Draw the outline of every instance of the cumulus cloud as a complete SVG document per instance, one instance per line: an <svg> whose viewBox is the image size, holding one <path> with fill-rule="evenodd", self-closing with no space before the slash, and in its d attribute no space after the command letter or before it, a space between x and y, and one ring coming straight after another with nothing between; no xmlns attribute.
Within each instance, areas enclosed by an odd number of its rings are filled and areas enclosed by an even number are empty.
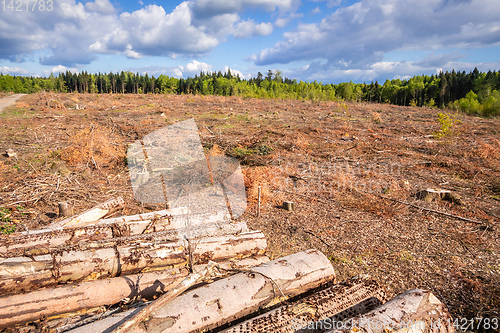
<svg viewBox="0 0 500 333"><path fill-rule="evenodd" d="M232 75L234 76L238 76L243 79L249 79L253 76L250 74L243 74L241 71L234 69L229 68L231 67L225 66L223 71L222 72L226 73L230 70Z"/></svg>
<svg viewBox="0 0 500 333"><path fill-rule="evenodd" d="M195 60L193 60L185 66L179 66L179 69L182 74L182 76L190 76L198 74L202 71L205 72L211 72L211 70L212 66L209 64Z"/></svg>
<svg viewBox="0 0 500 333"><path fill-rule="evenodd" d="M95 59L95 55L88 52L88 47L103 34L103 28L112 29L116 26L116 15L109 10L112 6L109 0L98 0L86 3L86 5L69 0L53 1L53 11L38 11L12 12L2 17L0 33L0 58L21 62L26 60L27 55L39 50L45 55L41 57L40 62L45 65L63 65L86 64Z"/></svg>
<svg viewBox="0 0 500 333"><path fill-rule="evenodd" d="M386 52L398 50L433 50L459 47L468 48L484 46L500 45L500 8L496 0L447 1L439 0L411 0L407 1L389 0L358 1L347 7L339 8L319 23L307 24L299 24L295 30L283 33L283 39L270 48L266 48L251 57L256 65L285 64L297 61L319 61L323 64L321 70L330 72L352 70L363 71L377 71L377 66L383 63ZM432 66L441 67L450 61L449 57L433 57ZM424 63L413 65L420 68L424 67ZM455 55L455 60L460 57L460 55Z"/></svg>
<svg viewBox="0 0 500 333"><path fill-rule="evenodd" d="M288 24L289 20L288 18L279 18L275 21L275 25L278 27L282 28L286 26Z"/></svg>
<svg viewBox="0 0 500 333"><path fill-rule="evenodd" d="M85 4L85 8L89 11L94 12L98 12L104 14L111 14L115 12L115 8L114 7L109 1L110 0L95 0L95 2L89 2Z"/></svg>
<svg viewBox="0 0 500 333"><path fill-rule="evenodd" d="M51 73L64 73L67 71L68 71L72 73L78 73L78 69L74 68L69 68L65 66L62 65L58 65L51 68Z"/></svg>
<svg viewBox="0 0 500 333"><path fill-rule="evenodd" d="M109 33L95 43L91 45L91 49L97 52L108 53L121 53L131 58L138 58L148 55L162 55L173 56L177 54L202 54L214 48L220 42L215 36L206 34L203 30L192 25L192 15L187 2L183 2L174 9L172 13L167 14L162 6L150 5L132 13L125 12L120 15L118 27L113 31Z"/></svg>
<svg viewBox="0 0 500 333"><path fill-rule="evenodd" d="M272 23L263 23L257 24L252 20L247 20L237 24L233 33L234 38L249 38L258 35L264 36L269 35L273 32L273 27Z"/></svg>
<svg viewBox="0 0 500 333"><path fill-rule="evenodd" d="M4 74L15 75L28 75L29 73L26 69L19 67L15 66L17 67L2 66L1 68L0 66L0 73Z"/></svg>
<svg viewBox="0 0 500 333"><path fill-rule="evenodd" d="M292 11L296 9L301 2L298 0L233 0L229 1L225 0L197 0L192 2L192 6L195 13L200 16L206 15L211 16L227 13L240 12L247 8L262 8L269 12L277 10L282 11Z"/></svg>
<svg viewBox="0 0 500 333"><path fill-rule="evenodd" d="M310 14L314 15L316 14L320 14L321 12L320 8L318 7L316 7L316 8L310 11Z"/></svg>
<svg viewBox="0 0 500 333"><path fill-rule="evenodd" d="M132 59L136 59L148 56L167 56L173 58L180 56L203 56L225 40L233 32L238 39L258 35L267 35L272 33L273 27L271 23L256 23L250 20L243 21L238 14L250 8L256 8L283 13L294 10L300 4L300 0L235 0L230 2L219 0L187 0L182 2L168 14L163 7L158 5L149 5L136 11L119 13L110 0L96 0L83 3L72 0L54 0L54 11L13 13L4 17L0 23L0 59L22 62L35 52L41 53L40 63L49 66L74 66L87 64L95 60L97 54L121 54Z"/></svg>

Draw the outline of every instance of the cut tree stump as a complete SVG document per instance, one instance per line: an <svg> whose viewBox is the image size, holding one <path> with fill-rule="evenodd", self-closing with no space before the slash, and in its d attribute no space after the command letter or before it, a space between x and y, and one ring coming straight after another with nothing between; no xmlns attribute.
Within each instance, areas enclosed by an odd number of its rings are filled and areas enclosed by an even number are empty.
<svg viewBox="0 0 500 333"><path fill-rule="evenodd" d="M393 331L419 333L446 333L455 331L452 318L445 305L438 300L432 292L419 289L414 289L408 291L370 312L366 314L344 322L339 326L337 330L331 330L326 333L347 333L353 331L363 333L384 333Z"/></svg>
<svg viewBox="0 0 500 333"><path fill-rule="evenodd" d="M189 240L183 239L172 241L168 239L158 239L157 234L139 235L141 238L116 241L110 240L104 243L83 243L73 249L56 251L49 254L10 258L0 260L0 293L5 294L34 290L39 288L67 282L75 282L100 279L142 272L171 268L188 264L191 257L194 263L205 263L210 260L219 262L233 258L239 258L264 254L267 245L265 235L260 232L248 232L235 235L225 235L214 237L193 238Z"/></svg>
<svg viewBox="0 0 500 333"><path fill-rule="evenodd" d="M59 212L59 216L62 217L69 217L73 215L73 208L71 204L69 202L65 201L63 202L59 202L58 204Z"/></svg>
<svg viewBox="0 0 500 333"><path fill-rule="evenodd" d="M191 332L211 329L245 316L263 308L270 306L283 299L281 292L288 298L296 296L334 280L335 276L333 268L327 258L317 250L310 250L285 257L254 267L249 270L186 292L151 314L148 320L129 332ZM111 332L141 310L134 309L105 319L106 320L81 327L72 331L73 333L88 332Z"/></svg>
<svg viewBox="0 0 500 333"><path fill-rule="evenodd" d="M414 195L419 199L429 203L436 200L443 200L448 201L454 203L458 205L463 205L463 201L462 201L461 197L449 190L443 190L428 189L424 190L421 190Z"/></svg>
<svg viewBox="0 0 500 333"><path fill-rule="evenodd" d="M113 305L125 299L131 300L138 299L151 299L169 290L189 275L188 267L179 267L173 269L118 277L101 280L84 282L72 285L41 289L30 293L13 295L0 297L0 328L11 327L16 324L20 324L64 313L69 313L88 308ZM218 263L223 269L242 269L268 262L268 258L264 256ZM202 270L203 265L194 267Z"/></svg>

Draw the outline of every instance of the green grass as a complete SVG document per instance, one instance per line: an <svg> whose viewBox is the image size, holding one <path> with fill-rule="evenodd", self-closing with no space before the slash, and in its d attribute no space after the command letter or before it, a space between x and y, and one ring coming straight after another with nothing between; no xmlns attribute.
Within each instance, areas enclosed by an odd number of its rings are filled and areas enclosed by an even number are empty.
<svg viewBox="0 0 500 333"><path fill-rule="evenodd" d="M11 212L8 208L0 207L0 220L2 223L0 226L0 234L10 234L16 231L16 225L11 223L10 222L10 218Z"/></svg>
<svg viewBox="0 0 500 333"><path fill-rule="evenodd" d="M22 118L27 119L32 118L32 116L34 112L30 110L27 108L19 108L14 106L10 106L8 107L3 109L3 110L0 114L0 119L17 118Z"/></svg>

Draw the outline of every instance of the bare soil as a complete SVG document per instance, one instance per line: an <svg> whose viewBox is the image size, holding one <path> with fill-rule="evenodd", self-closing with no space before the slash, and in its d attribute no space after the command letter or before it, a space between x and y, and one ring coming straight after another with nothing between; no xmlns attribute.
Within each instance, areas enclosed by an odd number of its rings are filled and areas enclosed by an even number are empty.
<svg viewBox="0 0 500 333"><path fill-rule="evenodd" d="M266 234L269 246L268 255L275 258L310 248L318 248L330 258L340 281L359 274L369 274L386 285L390 297L416 287L432 290L448 307L454 317L500 317L500 120L456 115L460 121L440 140L432 135L441 129L437 119L437 112L454 113L435 109L372 104L231 98L208 96L58 94L40 93L23 97L0 114L0 153L10 148L17 153L16 157L0 156L0 206L3 210L3 228L35 229L56 221L59 201L71 201L75 212L83 211L114 196L122 196L128 204L115 215L132 214L159 208L141 205L133 199L125 157L127 146L149 133L175 122L191 118L196 120L207 154L224 154L238 158L243 166L249 203L246 213L240 218ZM451 190L453 195L450 200L423 201L416 193L427 188ZM284 200L296 202L296 209L293 213L280 208ZM257 188L262 188L261 216L256 216Z"/></svg>

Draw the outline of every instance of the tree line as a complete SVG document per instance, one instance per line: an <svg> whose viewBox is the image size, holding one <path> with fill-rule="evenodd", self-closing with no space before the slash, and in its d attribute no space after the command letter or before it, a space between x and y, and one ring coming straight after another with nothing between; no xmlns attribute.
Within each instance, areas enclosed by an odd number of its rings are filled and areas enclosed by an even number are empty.
<svg viewBox="0 0 500 333"><path fill-rule="evenodd" d="M74 73L67 71L56 76L52 74L48 77L37 77L15 76L0 74L0 91L19 93L31 93L43 91L88 93L177 94L192 94L286 99L327 100L338 100L366 102L388 103L405 106L420 106L448 108L486 116L500 115L500 72L495 71L481 72L476 68L469 73L456 71L442 72L436 75L422 75L404 79L386 80L383 85L377 82L363 83L344 82L337 84L324 84L316 82L304 82L283 77L282 72L269 70L265 76L259 72L255 78L243 79L229 70L225 72L203 72L193 77L179 79L161 74L157 77L130 72L90 74L86 72Z"/></svg>

